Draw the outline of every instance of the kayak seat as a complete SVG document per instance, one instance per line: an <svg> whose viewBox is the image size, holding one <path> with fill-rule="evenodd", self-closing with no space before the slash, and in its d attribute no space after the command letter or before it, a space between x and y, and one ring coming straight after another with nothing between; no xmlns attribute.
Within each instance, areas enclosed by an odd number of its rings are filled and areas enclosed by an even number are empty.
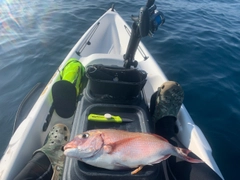
<svg viewBox="0 0 240 180"><path fill-rule="evenodd" d="M60 80L60 81L55 82L52 88L53 106L56 112L59 116L63 118L67 118L71 117L74 113L76 108L76 101L77 97L76 93L76 89L74 85L68 81L64 80Z"/></svg>
<svg viewBox="0 0 240 180"><path fill-rule="evenodd" d="M87 67L86 74L87 77L89 82L88 85L88 89L93 96L110 97L114 98L115 99L132 99L137 97L140 93L146 82L147 73L145 71L136 69L127 69L123 67L115 66L105 66L101 64L94 64L96 65L91 65Z"/></svg>

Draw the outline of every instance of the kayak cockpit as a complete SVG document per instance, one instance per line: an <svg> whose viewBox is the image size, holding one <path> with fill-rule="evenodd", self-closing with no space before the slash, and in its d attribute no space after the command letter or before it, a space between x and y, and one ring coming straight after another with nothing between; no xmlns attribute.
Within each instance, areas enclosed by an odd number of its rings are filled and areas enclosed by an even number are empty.
<svg viewBox="0 0 240 180"><path fill-rule="evenodd" d="M86 74L88 78L88 83L84 90L81 100L78 102L72 127L70 140L72 139L77 135L89 130L94 129L109 128L125 130L135 132L153 132L153 128L148 106L146 103L142 90L146 82L147 73L145 71L136 69L127 69L120 66L114 66L98 64L94 63L119 61L119 59L110 59L113 57L102 56L105 58L103 59L95 54L88 58L87 62L90 62L86 69ZM66 157L64 169L63 179L106 179L106 175L110 179L117 179L121 178L134 179L137 177L140 179L153 179L160 175L160 165L149 166L143 169L140 173L135 176L131 175L130 170L124 170L114 171L93 167L75 159ZM113 116L119 116L123 121L119 123L115 122L99 121L96 119L90 117L91 115L104 116L105 114L109 114ZM84 63L84 58L82 62Z"/></svg>

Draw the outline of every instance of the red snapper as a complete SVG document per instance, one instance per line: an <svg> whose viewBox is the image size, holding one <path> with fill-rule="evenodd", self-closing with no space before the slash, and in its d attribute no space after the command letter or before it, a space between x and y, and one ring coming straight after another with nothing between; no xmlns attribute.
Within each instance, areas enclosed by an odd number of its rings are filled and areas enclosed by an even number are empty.
<svg viewBox="0 0 240 180"><path fill-rule="evenodd" d="M64 146L64 154L69 157L74 158L91 165L102 168L113 170L121 169L136 168L131 174L135 174L142 169L143 166L156 164L170 157L171 155L176 156L186 161L193 163L202 163L201 160L192 158L188 156L190 150L177 147L171 145L167 140L160 136L153 134L144 133L136 132L130 132L121 130L109 129L97 129L93 130L90 130L78 135L71 141Z"/></svg>

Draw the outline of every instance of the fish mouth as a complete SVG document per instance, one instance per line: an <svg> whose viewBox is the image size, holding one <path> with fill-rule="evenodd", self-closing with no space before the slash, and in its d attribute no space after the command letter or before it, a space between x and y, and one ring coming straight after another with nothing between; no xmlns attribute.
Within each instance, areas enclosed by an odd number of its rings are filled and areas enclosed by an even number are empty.
<svg viewBox="0 0 240 180"><path fill-rule="evenodd" d="M89 150L83 149L78 149L77 147L73 146L71 144L69 145L65 145L63 149L64 150L64 154L69 157L76 158L79 160L87 159L92 158L98 153L99 153L99 150L100 152L102 148L98 149L94 149L88 152L87 151ZM81 153L85 154L84 157L80 157L82 156L78 154L82 154Z"/></svg>
<svg viewBox="0 0 240 180"><path fill-rule="evenodd" d="M65 156L72 158L77 158L75 159L81 160L80 156L79 158L77 152L76 153L76 149L70 148L64 148L64 152L63 152Z"/></svg>
<svg viewBox="0 0 240 180"><path fill-rule="evenodd" d="M86 143L86 145L85 146L85 141L80 143L80 145L77 138L76 139L71 141L68 143L63 147L64 153L65 155L70 157L74 157L78 159L85 159L92 158L102 151L104 144L104 140L100 134L100 138L98 137L91 139L90 138L91 143Z"/></svg>
<svg viewBox="0 0 240 180"><path fill-rule="evenodd" d="M64 151L70 149L76 149L78 147L76 146L71 144L67 144L63 147Z"/></svg>
<svg viewBox="0 0 240 180"><path fill-rule="evenodd" d="M64 149L63 147L64 151L68 149L71 149L71 147L65 147L64 145Z"/></svg>

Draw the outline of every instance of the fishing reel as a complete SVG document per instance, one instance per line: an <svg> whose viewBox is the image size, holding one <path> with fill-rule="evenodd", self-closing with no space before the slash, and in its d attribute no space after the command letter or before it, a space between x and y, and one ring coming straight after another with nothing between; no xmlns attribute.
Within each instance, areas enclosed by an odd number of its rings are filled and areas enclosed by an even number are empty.
<svg viewBox="0 0 240 180"><path fill-rule="evenodd" d="M132 20L137 24L139 31L139 33L140 37L144 37L148 35L151 36L153 36L154 32L157 31L158 27L164 24L165 20L163 13L157 10L157 6L154 4L154 0L148 0L147 5L141 8L140 9L139 15L138 17L132 16Z"/></svg>

